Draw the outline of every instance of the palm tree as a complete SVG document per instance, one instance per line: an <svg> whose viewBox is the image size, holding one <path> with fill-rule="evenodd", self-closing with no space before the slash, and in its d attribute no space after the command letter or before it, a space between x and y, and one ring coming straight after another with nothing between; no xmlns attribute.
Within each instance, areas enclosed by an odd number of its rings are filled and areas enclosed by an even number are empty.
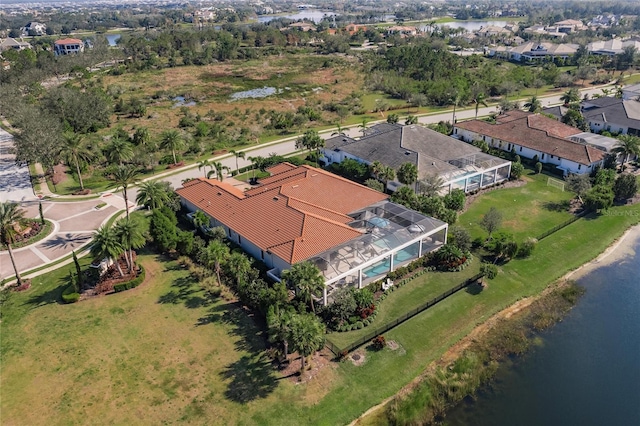
<svg viewBox="0 0 640 426"><path fill-rule="evenodd" d="M112 179L114 180L116 188L122 188L123 198L124 196L126 215L128 219L129 213L128 197L127 188L135 182L140 171L134 166L130 165L120 166L113 172Z"/></svg>
<svg viewBox="0 0 640 426"><path fill-rule="evenodd" d="M226 265L230 276L235 277L237 286L246 282L248 277L251 270L251 262L247 256L242 253L238 252L233 252L227 260Z"/></svg>
<svg viewBox="0 0 640 426"><path fill-rule="evenodd" d="M120 138L116 136L114 136L109 144L106 148L106 156L109 162L115 164L122 166L124 161L128 161L132 159L134 155L133 145L128 141Z"/></svg>
<svg viewBox="0 0 640 426"><path fill-rule="evenodd" d="M151 137L149 131L146 127L140 127L135 130L132 140L135 145L140 145L145 146L149 145L151 141Z"/></svg>
<svg viewBox="0 0 640 426"><path fill-rule="evenodd" d="M336 131L332 132L331 136L339 136L344 135L346 134L340 123L337 123L336 126Z"/></svg>
<svg viewBox="0 0 640 426"><path fill-rule="evenodd" d="M16 277L18 286L22 285L22 280L15 261L11 245L15 242L15 237L17 233L14 227L15 224L25 217L25 210L21 209L17 203L7 201L5 202L0 202L0 242L6 246L9 254Z"/></svg>
<svg viewBox="0 0 640 426"><path fill-rule="evenodd" d="M377 160L370 164L370 170L372 175L379 179L379 176L382 171L384 167L384 166L381 162Z"/></svg>
<svg viewBox="0 0 640 426"><path fill-rule="evenodd" d="M210 178L211 175L215 174L216 178L220 181L222 182L224 178L223 172L226 170L227 172L230 170L229 167L225 166L220 162L215 162L213 163L212 164L213 170L212 170L208 173L207 174L207 178Z"/></svg>
<svg viewBox="0 0 640 426"><path fill-rule="evenodd" d="M212 167L212 163L208 160L206 159L201 161L200 160L197 164L198 166L198 170L203 170L204 168L204 177L208 176L207 175L206 167Z"/></svg>
<svg viewBox="0 0 640 426"><path fill-rule="evenodd" d="M197 229L203 230L205 227L209 227L210 223L209 217L202 211L201 210L197 210L192 216L193 224L196 228Z"/></svg>
<svg viewBox="0 0 640 426"><path fill-rule="evenodd" d="M69 166L72 162L75 166L81 190L84 190L84 186L80 166L80 162L88 162L92 159L93 155L90 148L85 144L83 139L80 135L70 132L64 134L63 143L59 151L59 155L64 158L65 161Z"/></svg>
<svg viewBox="0 0 640 426"><path fill-rule="evenodd" d="M385 191L387 190L387 186L389 181L391 181L396 178L396 173L394 169L392 167L388 166L384 166L379 174L379 178L383 181Z"/></svg>
<svg viewBox="0 0 640 426"><path fill-rule="evenodd" d="M206 251L207 263L209 267L215 271L217 279L219 285L221 285L221 278L220 274L221 268L222 263L226 260L229 255L229 250L227 246L221 241L217 240L211 240L208 246Z"/></svg>
<svg viewBox="0 0 640 426"><path fill-rule="evenodd" d="M486 95L483 93L478 93L473 100L475 104L475 119L477 119L480 105L482 105L487 108Z"/></svg>
<svg viewBox="0 0 640 426"><path fill-rule="evenodd" d="M370 120L366 117L362 119L362 124L357 127L361 128L362 135L364 136L367 128L367 124L368 124Z"/></svg>
<svg viewBox="0 0 640 426"><path fill-rule="evenodd" d="M640 138L632 135L625 134L618 137L618 142L612 150L612 151L623 155L623 160L622 164L627 163L632 156L640 155Z"/></svg>
<svg viewBox="0 0 640 426"><path fill-rule="evenodd" d="M405 125L414 125L418 123L418 117L414 115L408 115L405 120Z"/></svg>
<svg viewBox="0 0 640 426"><path fill-rule="evenodd" d="M404 184L408 186L416 182L418 177L418 170L416 165L412 163L408 162L401 165L397 172L397 176L399 181Z"/></svg>
<svg viewBox="0 0 640 426"><path fill-rule="evenodd" d="M299 263L293 265L290 269L283 271L282 278L289 286L294 288L296 292L296 295L306 302L310 303L311 309L315 314L315 309L313 301L313 295L323 290L324 288L324 279L320 271L315 265L307 261Z"/></svg>
<svg viewBox="0 0 640 426"><path fill-rule="evenodd" d="M289 341L291 338L291 321L293 314L290 310L271 305L267 314L267 321L269 337L269 341L272 343L276 343L281 342L283 346L283 358L285 362L287 362Z"/></svg>
<svg viewBox="0 0 640 426"><path fill-rule="evenodd" d="M245 159L246 155L246 153L242 151L239 151L231 150L230 153L235 156L236 170L236 177L239 173L239 168L238 159L240 158Z"/></svg>
<svg viewBox="0 0 640 426"><path fill-rule="evenodd" d="M171 200L167 191L167 187L161 181L147 181L140 184L136 198L136 203L140 205L144 205L152 209L158 209L162 207Z"/></svg>
<svg viewBox="0 0 640 426"><path fill-rule="evenodd" d="M455 124L456 122L456 110L459 105L461 101L461 96L457 91L452 99L453 105L453 111L452 124Z"/></svg>
<svg viewBox="0 0 640 426"><path fill-rule="evenodd" d="M316 351L321 349L324 345L325 341L325 327L315 315L307 314L294 314L289 322L289 339L292 346L301 356L301 374L303 374L305 369L305 362L306 358Z"/></svg>
<svg viewBox="0 0 640 426"><path fill-rule="evenodd" d="M580 96L578 90L574 88L572 88L563 94L560 98L560 100L565 104L563 105L567 105L574 102L578 102L580 100Z"/></svg>
<svg viewBox="0 0 640 426"><path fill-rule="evenodd" d="M125 275L124 274L119 264L118 259L124 251L121 243L112 226L108 225L103 225L98 229L94 235L92 245L90 251L94 258L99 260L107 258L115 262L118 271L121 277Z"/></svg>
<svg viewBox="0 0 640 426"><path fill-rule="evenodd" d="M530 112L531 112L535 113L540 111L542 107L540 100L534 95L528 102L524 104L524 108L525 108Z"/></svg>
<svg viewBox="0 0 640 426"><path fill-rule="evenodd" d="M115 225L114 231L123 249L128 251L128 257L125 256L129 270L129 274L135 272L135 264L133 260L133 249L137 249L143 247L146 241L142 231L142 226L140 222L129 218L126 218L118 221Z"/></svg>
<svg viewBox="0 0 640 426"><path fill-rule="evenodd" d="M174 164L176 164L177 160L175 151L181 149L184 143L178 131L173 129L164 131L161 135L161 147L172 152Z"/></svg>
<svg viewBox="0 0 640 426"><path fill-rule="evenodd" d="M438 194L445 182L439 175L435 174L429 174L417 184L419 193L428 197L432 197L438 195Z"/></svg>

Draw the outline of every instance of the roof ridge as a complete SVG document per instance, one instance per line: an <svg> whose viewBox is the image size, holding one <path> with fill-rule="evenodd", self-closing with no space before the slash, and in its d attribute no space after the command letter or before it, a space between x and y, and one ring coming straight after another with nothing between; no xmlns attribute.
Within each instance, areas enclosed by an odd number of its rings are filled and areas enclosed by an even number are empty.
<svg viewBox="0 0 640 426"><path fill-rule="evenodd" d="M321 210L329 212L335 214L339 216L350 217L347 215L328 208L326 207L320 206L304 200L288 195L283 195L287 197L289 201L294 200L303 204L311 206ZM292 208L296 209L297 208L292 206ZM302 212L305 213L307 212Z"/></svg>

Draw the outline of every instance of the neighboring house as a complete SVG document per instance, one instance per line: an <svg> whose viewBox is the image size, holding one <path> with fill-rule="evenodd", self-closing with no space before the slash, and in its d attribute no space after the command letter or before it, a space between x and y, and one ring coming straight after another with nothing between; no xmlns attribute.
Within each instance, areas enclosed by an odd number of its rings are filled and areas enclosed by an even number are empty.
<svg viewBox="0 0 640 426"><path fill-rule="evenodd" d="M0 53L4 51L11 50L18 50L18 51L26 49L31 49L31 45L28 42L18 41L10 37L5 39L0 42Z"/></svg>
<svg viewBox="0 0 640 426"><path fill-rule="evenodd" d="M352 23L347 25L344 29L344 31L350 35L353 35L361 31L363 32L367 30L367 27L364 25L359 25Z"/></svg>
<svg viewBox="0 0 640 426"><path fill-rule="evenodd" d="M210 225L223 227L229 239L255 258L265 263L270 277L279 281L283 271L300 262L309 261L318 266L325 279L323 302L327 304L334 289L346 286L360 287L383 277L392 270L446 244L448 224L426 216L389 201L386 195L320 169L308 166L294 166L288 163L282 163L269 169L271 176L260 180L259 185L244 192L225 182L201 178L186 182L177 192L183 205L190 211L202 210L210 219Z"/></svg>
<svg viewBox="0 0 640 426"><path fill-rule="evenodd" d="M587 49L590 54L607 56L611 57L623 53L626 47L632 47L636 49L636 50L640 50L640 41L636 40L627 40L613 39L611 40L601 41L597 41L587 44Z"/></svg>
<svg viewBox="0 0 640 426"><path fill-rule="evenodd" d="M503 36L507 37L512 35L511 31L502 27L496 26L486 26L478 30L477 33L479 36L486 37Z"/></svg>
<svg viewBox="0 0 640 426"><path fill-rule="evenodd" d="M418 31L419 30L415 27L411 26L392 26L388 28L387 29L387 34L390 35L395 34L399 34L402 36L413 36L417 35Z"/></svg>
<svg viewBox="0 0 640 426"><path fill-rule="evenodd" d="M38 36L46 34L46 25L42 23L36 22L30 22L21 28L23 35L27 36L31 36L35 35Z"/></svg>
<svg viewBox="0 0 640 426"><path fill-rule="evenodd" d="M316 31L316 26L311 23L307 22L298 22L290 24L287 28L290 29L297 29L305 32L312 31Z"/></svg>
<svg viewBox="0 0 640 426"><path fill-rule="evenodd" d="M54 52L56 56L72 54L77 54L83 52L85 46L83 41L79 39L67 38L65 39L57 40L54 44Z"/></svg>
<svg viewBox="0 0 640 426"><path fill-rule="evenodd" d="M572 141L571 137L583 134L581 130L564 124L543 115L516 110L508 112L497 117L495 124L480 120L474 120L459 122L454 125L454 136L468 142L479 140L485 141L489 146L511 152L530 159L537 157L540 162L554 165L565 174L572 173L590 173L594 167L601 165L606 152L592 146Z"/></svg>
<svg viewBox="0 0 640 426"><path fill-rule="evenodd" d="M586 30L587 28L582 21L569 19L553 23L556 28L557 32L569 34L577 31Z"/></svg>
<svg viewBox="0 0 640 426"><path fill-rule="evenodd" d="M611 133L619 133L640 136L640 102L633 100L628 100L611 97L603 97L581 102L582 113L589 125L590 129L594 132L598 132L607 131Z"/></svg>
<svg viewBox="0 0 640 426"><path fill-rule="evenodd" d="M622 89L622 99L627 100L631 100L640 101L640 84L634 84L636 85L624 86Z"/></svg>
<svg viewBox="0 0 640 426"><path fill-rule="evenodd" d="M569 109L569 108L562 105L557 105L559 106L546 107L542 109L542 113L546 114L551 115L559 121L563 120L562 119Z"/></svg>
<svg viewBox="0 0 640 426"><path fill-rule="evenodd" d="M377 161L397 171L401 165L408 162L416 165L418 172L418 181L424 180L430 176L439 176L443 181L443 191L449 192L454 189L460 189L466 192L475 191L509 179L511 162L485 153L478 148L419 125L405 125L382 123L367 129L365 136L357 140L344 136L339 136L326 140L323 152L324 160L329 163L339 163L349 158L368 165ZM387 188L394 192L401 184L396 180L388 183Z"/></svg>
<svg viewBox="0 0 640 426"><path fill-rule="evenodd" d="M488 55L496 57L520 62L531 63L536 63L553 60L559 58L566 60L575 54L579 46L575 44L558 44L545 42L541 43L533 42L528 42L517 46L509 48L502 46L495 47L489 49Z"/></svg>

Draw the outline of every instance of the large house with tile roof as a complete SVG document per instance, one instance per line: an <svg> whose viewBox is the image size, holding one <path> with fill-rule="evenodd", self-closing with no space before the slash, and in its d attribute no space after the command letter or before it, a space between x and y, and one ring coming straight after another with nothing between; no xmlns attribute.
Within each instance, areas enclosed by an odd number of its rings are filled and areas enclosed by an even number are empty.
<svg viewBox="0 0 640 426"><path fill-rule="evenodd" d="M244 192L225 182L201 178L187 182L177 191L183 205L190 211L202 210L210 219L210 226L222 226L230 240L237 244L250 255L266 264L271 278L279 280L282 272L298 262L309 261L318 266L325 278L324 303L328 302L332 291L343 286L361 287L385 275L396 268L438 248L446 242L448 224L388 201L387 195L317 168L283 163L269 169L271 176L260 180L257 185Z"/></svg>
<svg viewBox="0 0 640 426"><path fill-rule="evenodd" d="M418 173L418 182L423 181L434 175L440 177L443 183L443 192L450 192L454 189L460 189L466 192L475 191L509 179L511 162L485 153L478 148L451 137L419 125L406 125L382 123L365 130L365 135L357 140L343 135L336 136L327 140L323 149L323 160L328 163L339 163L349 158L368 165L377 161L396 170L404 163L411 163L416 166ZM402 185L398 180L388 182L387 189L394 191Z"/></svg>
<svg viewBox="0 0 640 426"><path fill-rule="evenodd" d="M468 142L479 140L485 141L489 146L511 152L530 159L537 158L540 162L554 165L565 174L572 173L582 174L591 172L593 168L602 164L606 151L597 148L588 144L572 140L573 137L583 134L582 130L561 123L554 119L538 114L515 110L506 113L497 117L495 123L479 120L472 120L455 123L453 136Z"/></svg>
<svg viewBox="0 0 640 426"><path fill-rule="evenodd" d="M55 41L54 46L54 52L56 56L74 54L80 53L84 51L84 43L82 40L71 38L66 38Z"/></svg>

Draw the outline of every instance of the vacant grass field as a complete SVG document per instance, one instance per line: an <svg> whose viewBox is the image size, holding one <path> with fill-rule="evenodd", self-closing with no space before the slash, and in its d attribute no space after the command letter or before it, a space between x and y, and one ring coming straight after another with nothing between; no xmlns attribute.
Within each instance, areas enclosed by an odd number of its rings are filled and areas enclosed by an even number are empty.
<svg viewBox="0 0 640 426"><path fill-rule="evenodd" d="M491 207L495 207L499 210L503 217L502 225L500 229L513 233L517 240L521 241L528 237L534 237L573 217L568 211L569 201L573 198L573 194L547 185L547 175L526 172L524 178L527 183L521 187L495 190L484 194L472 203L467 211L460 215L458 224L468 229L473 238L486 238L487 232L478 225L483 217Z"/></svg>
<svg viewBox="0 0 640 426"><path fill-rule="evenodd" d="M3 309L1 353L3 362L1 410L4 424L62 424L79 423L152 424L181 422L195 424L263 424L286 425L313 424L346 424L373 405L394 394L476 325L520 298L535 294L568 271L592 259L631 225L640 222L640 205L614 209L606 215L581 219L539 243L531 258L514 260L503 266L498 277L479 293L460 292L390 331L385 337L400 344L400 349L375 352L364 348L359 350L365 359L360 367L348 361L331 364L313 372L313 379L299 386L278 378L278 374L264 358L262 333L249 317L232 304L208 300L182 269L173 263L149 254L140 257L147 270L148 281L135 290L70 305L59 305L57 301L69 267L35 280L33 289L15 295Z"/></svg>

